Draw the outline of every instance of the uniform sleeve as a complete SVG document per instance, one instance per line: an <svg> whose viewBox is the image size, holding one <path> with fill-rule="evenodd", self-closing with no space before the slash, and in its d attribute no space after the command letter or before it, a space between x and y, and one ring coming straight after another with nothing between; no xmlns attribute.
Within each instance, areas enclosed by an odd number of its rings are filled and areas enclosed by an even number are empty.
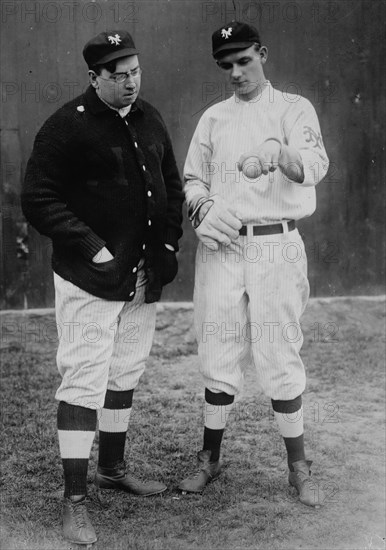
<svg viewBox="0 0 386 550"><path fill-rule="evenodd" d="M314 186L324 178L327 172L329 165L329 160L324 146L319 123L317 115L313 106L307 99L303 98L294 104L284 122L284 133L288 145L296 149L300 154L302 160L304 173L304 181L298 185L307 186Z"/></svg>
<svg viewBox="0 0 386 550"><path fill-rule="evenodd" d="M38 232L51 238L53 242L68 247L74 247L86 258L90 259L107 244L72 212L67 203L66 196L66 187L71 180L72 175L71 168L73 164L65 151L65 144L56 140L54 132L48 132L55 129L55 125L49 124L44 127L35 140L33 151L27 165L21 196L21 205L25 217Z"/></svg>
<svg viewBox="0 0 386 550"><path fill-rule="evenodd" d="M210 141L210 134L209 121L204 114L198 124L191 141L184 167L184 190L188 209L191 205L193 197L200 195L205 196L209 195L210 187L211 162L212 156L212 149Z"/></svg>

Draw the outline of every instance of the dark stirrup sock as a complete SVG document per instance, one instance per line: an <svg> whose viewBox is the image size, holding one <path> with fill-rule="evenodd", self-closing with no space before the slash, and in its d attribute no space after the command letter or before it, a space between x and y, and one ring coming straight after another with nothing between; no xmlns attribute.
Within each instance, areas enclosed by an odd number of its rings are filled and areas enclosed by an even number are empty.
<svg viewBox="0 0 386 550"><path fill-rule="evenodd" d="M211 450L211 462L215 462L219 460L221 444L228 415L229 415L232 409L235 396L224 393L226 392L215 393L206 388L205 391L205 420L203 450Z"/></svg>
<svg viewBox="0 0 386 550"><path fill-rule="evenodd" d="M57 423L59 443L64 473L64 479L65 483L64 496L68 498L74 495L87 495L87 474L89 457L96 430L97 410L73 405L60 401L57 413Z"/></svg>
<svg viewBox="0 0 386 550"><path fill-rule="evenodd" d="M105 402L99 420L99 450L98 465L107 468L112 468L123 461L127 430L131 412L134 389L126 391L117 391L107 390L105 398Z"/></svg>
<svg viewBox="0 0 386 550"><path fill-rule="evenodd" d="M272 400L272 405L279 428L280 432L283 437L287 453L287 460L289 469L293 471L292 463L301 460L305 460L303 418L302 397L301 395L296 398L288 401Z"/></svg>

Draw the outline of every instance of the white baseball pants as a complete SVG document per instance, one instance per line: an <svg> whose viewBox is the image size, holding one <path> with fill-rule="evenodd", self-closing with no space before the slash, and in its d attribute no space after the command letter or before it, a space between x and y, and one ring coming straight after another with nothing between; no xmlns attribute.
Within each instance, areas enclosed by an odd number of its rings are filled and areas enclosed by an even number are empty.
<svg viewBox="0 0 386 550"><path fill-rule="evenodd" d="M135 388L145 368L146 361L149 355L155 330L156 304L145 304L144 299L145 285L137 286L135 297L131 302L104 300L87 293L54 273L56 318L59 340L57 356L57 366L63 380L55 395L57 400L84 407L98 409L103 407L106 390L123 391Z"/></svg>
<svg viewBox="0 0 386 550"><path fill-rule="evenodd" d="M200 242L197 249L194 300L195 322L201 371L207 389L216 392L224 392L233 395L240 391L243 381L243 372L248 364L253 363L256 369L261 390L269 397L276 400L290 400L303 393L305 386L305 369L299 354L303 341L300 320L309 296L309 285L307 277L307 261L303 241L297 229L286 233L252 237L248 227L248 235L239 237L236 243L229 246L222 246L215 252L210 250Z"/></svg>

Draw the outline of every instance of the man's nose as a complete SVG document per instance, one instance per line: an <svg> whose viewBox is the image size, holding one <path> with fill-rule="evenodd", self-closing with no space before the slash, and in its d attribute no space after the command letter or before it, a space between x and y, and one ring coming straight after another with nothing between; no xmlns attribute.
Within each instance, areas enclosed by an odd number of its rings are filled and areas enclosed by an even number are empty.
<svg viewBox="0 0 386 550"><path fill-rule="evenodd" d="M231 70L231 77L234 79L238 79L241 75L242 73L240 67L239 67L236 65L234 65Z"/></svg>
<svg viewBox="0 0 386 550"><path fill-rule="evenodd" d="M134 86L135 85L135 81L133 76L131 75L129 76L128 76L125 82L125 87L130 88Z"/></svg>

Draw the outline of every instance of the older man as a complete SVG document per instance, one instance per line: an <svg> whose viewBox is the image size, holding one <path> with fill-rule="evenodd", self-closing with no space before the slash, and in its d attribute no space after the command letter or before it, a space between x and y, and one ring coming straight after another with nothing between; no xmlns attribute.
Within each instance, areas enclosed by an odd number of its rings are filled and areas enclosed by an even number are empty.
<svg viewBox="0 0 386 550"><path fill-rule="evenodd" d="M56 311L59 340L57 363L63 380L55 396L59 403L57 418L60 450L64 469L64 507L63 522L64 536L76 544L90 544L98 539L88 516L85 503L88 461L99 414L99 461L95 482L101 488L122 490L141 495L150 495L163 492L167 486L158 482L141 482L125 469L124 448L134 390L143 372L151 347L155 325L155 302L160 298L162 287L173 280L177 272L176 252L181 234L183 194L170 139L163 120L156 109L138 97L141 83L141 70L135 45L129 32L114 29L94 37L84 46L83 55L89 69L90 86L83 94L66 104L49 118L38 133L27 168L22 197L24 215L38 231L52 239Z"/></svg>

